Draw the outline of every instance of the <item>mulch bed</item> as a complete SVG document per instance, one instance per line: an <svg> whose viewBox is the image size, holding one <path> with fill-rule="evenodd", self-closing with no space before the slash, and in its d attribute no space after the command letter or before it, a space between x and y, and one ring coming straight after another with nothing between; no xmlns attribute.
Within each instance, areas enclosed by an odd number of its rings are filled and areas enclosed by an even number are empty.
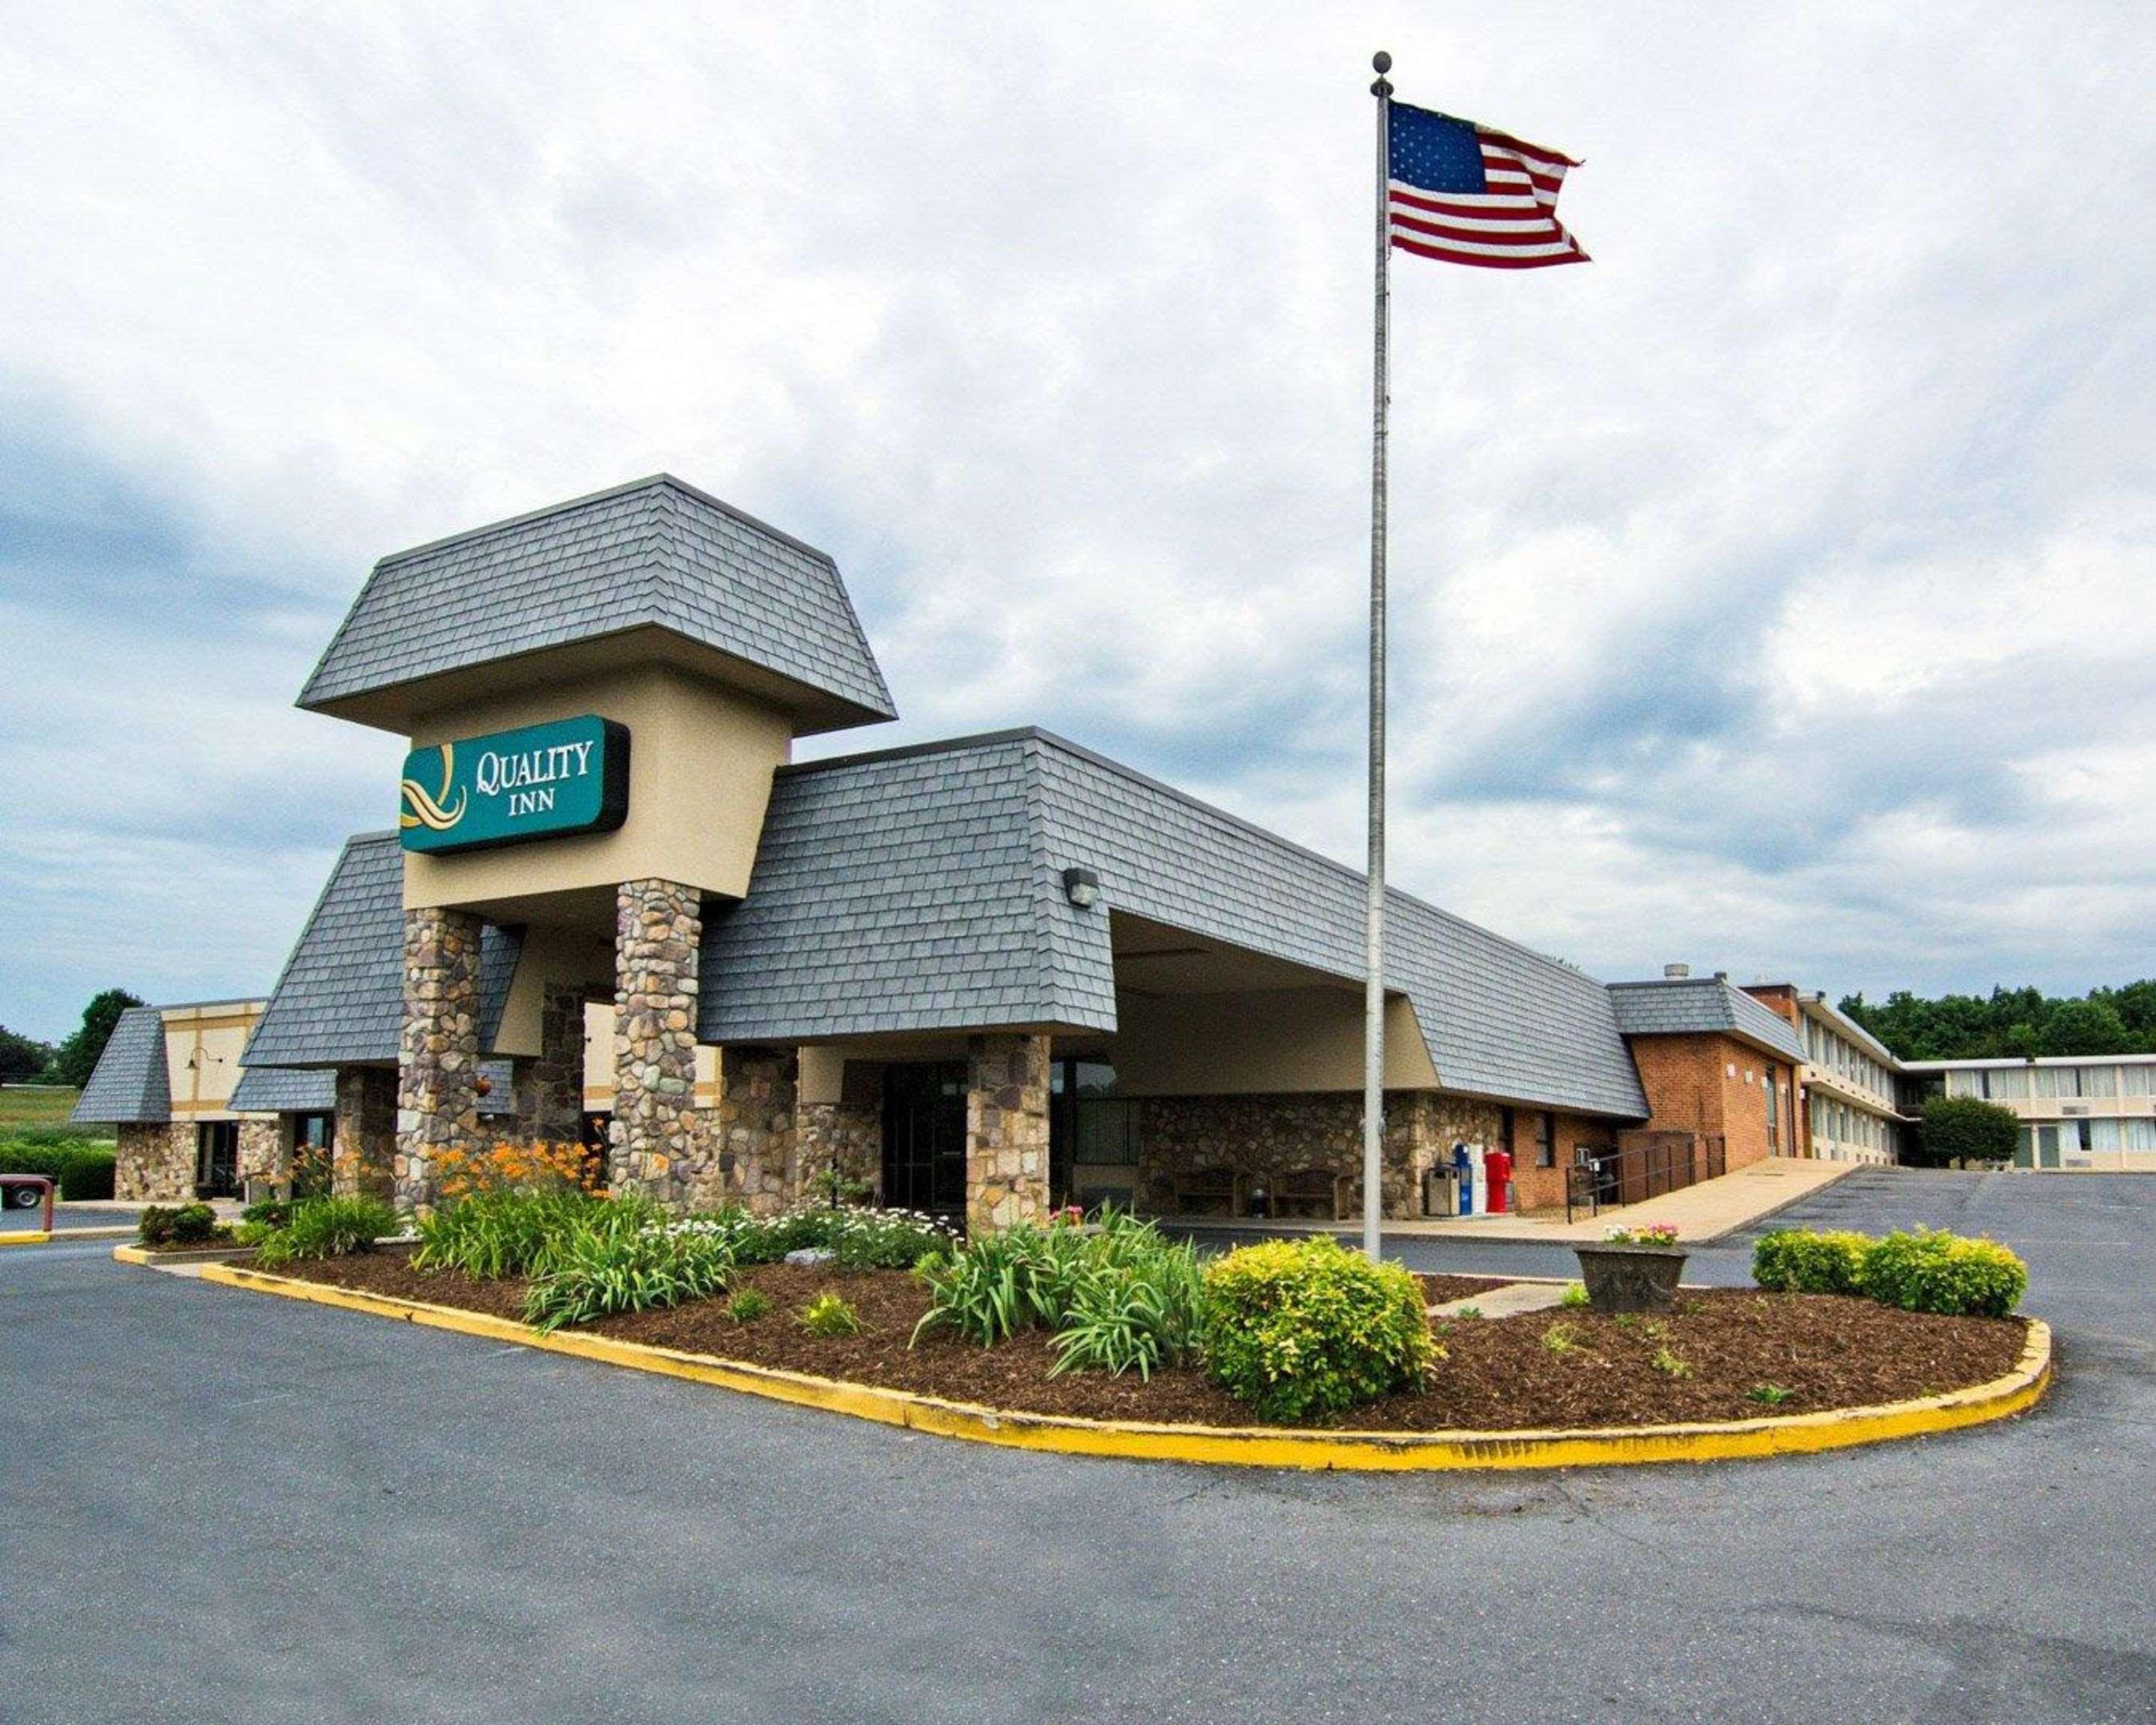
<svg viewBox="0 0 2156 1725"><path fill-rule="evenodd" d="M1659 1319L1606 1317L1583 1310L1548 1310L1504 1319L1434 1320L1445 1355L1426 1394L1393 1395L1353 1410L1340 1424L1354 1429L1395 1431L1634 1425L1751 1418L1876 1404L1977 1385L2013 1369L2026 1342L2024 1322L1912 1315L1860 1299L1720 1290L1683 1293L1675 1312ZM734 1285L765 1292L773 1309L747 1325L732 1322L720 1300L602 1320L593 1330L625 1340L1009 1409L1117 1420L1230 1425L1254 1424L1248 1409L1194 1367L1171 1368L1147 1381L1084 1373L1048 1377L1055 1357L1044 1334L1024 1334L992 1350L938 1336L907 1346L926 1295L906 1275L773 1265L742 1270ZM524 1284L414 1271L402 1251L289 1266L285 1275L518 1319ZM811 1298L834 1291L855 1306L864 1327L852 1337L812 1337L793 1318ZM1491 1279L1429 1276L1434 1302L1495 1285ZM1748 1392L1768 1384L1793 1393L1774 1406L1752 1399ZM1559 1351L1543 1339L1557 1326L1572 1345ZM1682 1375L1657 1367L1656 1355L1682 1363Z"/></svg>

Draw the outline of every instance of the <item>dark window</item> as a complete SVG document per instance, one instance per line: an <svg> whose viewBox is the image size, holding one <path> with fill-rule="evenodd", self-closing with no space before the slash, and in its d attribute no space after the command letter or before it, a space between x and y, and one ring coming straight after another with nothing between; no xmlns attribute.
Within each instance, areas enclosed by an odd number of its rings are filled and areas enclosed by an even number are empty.
<svg viewBox="0 0 2156 1725"><path fill-rule="evenodd" d="M1554 1142L1554 1114L1545 1111L1537 1116L1536 1127L1535 1167L1549 1169L1555 1166Z"/></svg>

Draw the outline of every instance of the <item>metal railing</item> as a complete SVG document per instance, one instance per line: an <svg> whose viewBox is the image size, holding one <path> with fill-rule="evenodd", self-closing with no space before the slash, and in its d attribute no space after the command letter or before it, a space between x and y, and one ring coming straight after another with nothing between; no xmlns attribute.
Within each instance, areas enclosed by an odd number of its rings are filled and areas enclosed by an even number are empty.
<svg viewBox="0 0 2156 1725"><path fill-rule="evenodd" d="M1594 1156L1568 1168L1566 1188L1566 1218L1572 1222L1578 1211L1597 1217L1604 1208L1634 1204L1726 1173L1726 1140L1720 1136L1669 1133L1651 1135L1646 1140Z"/></svg>

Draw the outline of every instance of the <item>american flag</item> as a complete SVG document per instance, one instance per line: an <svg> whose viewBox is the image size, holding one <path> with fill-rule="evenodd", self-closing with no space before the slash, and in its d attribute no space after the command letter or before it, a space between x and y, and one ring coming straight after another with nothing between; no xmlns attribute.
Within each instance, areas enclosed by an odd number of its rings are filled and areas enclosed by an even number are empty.
<svg viewBox="0 0 2156 1725"><path fill-rule="evenodd" d="M1588 255L1555 218L1555 207L1565 171L1576 161L1485 126L1397 102L1389 104L1388 209L1392 246L1417 255L1486 268L1525 269L1588 261Z"/></svg>

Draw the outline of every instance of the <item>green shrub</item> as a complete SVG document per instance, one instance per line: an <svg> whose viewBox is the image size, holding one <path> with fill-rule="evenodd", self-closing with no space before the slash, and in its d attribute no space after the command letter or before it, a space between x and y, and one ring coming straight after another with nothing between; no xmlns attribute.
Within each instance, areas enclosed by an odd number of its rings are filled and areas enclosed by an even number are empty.
<svg viewBox="0 0 2156 1725"><path fill-rule="evenodd" d="M2017 1146L2020 1120L2012 1110L1979 1098L1935 1096L1926 1099L1912 1159L1922 1166L1945 1167L1955 1161L2003 1163L2011 1161Z"/></svg>
<svg viewBox="0 0 2156 1725"><path fill-rule="evenodd" d="M854 1307L836 1293L828 1291L815 1297L800 1313L798 1322L811 1334L820 1337L833 1338L858 1334L863 1325Z"/></svg>
<svg viewBox="0 0 2156 1725"><path fill-rule="evenodd" d="M1421 1286L1405 1269L1370 1261L1321 1235L1301 1242L1270 1242L1233 1251L1209 1264L1204 1275L1204 1349L1213 1376L1267 1421L1296 1423L1330 1416L1395 1389L1420 1389L1438 1353L1428 1326Z"/></svg>
<svg viewBox="0 0 2156 1725"><path fill-rule="evenodd" d="M413 1256L415 1267L425 1270L454 1270L479 1280L530 1276L542 1269L553 1248L567 1236L595 1225L609 1214L629 1214L629 1207L569 1188L529 1192L486 1189L437 1208L417 1224L420 1242ZM635 1209L640 1220L656 1224L660 1219L655 1210Z"/></svg>
<svg viewBox="0 0 2156 1725"><path fill-rule="evenodd" d="M286 1225L272 1230L261 1240L257 1262L271 1270L290 1261L322 1260L372 1250L377 1238L398 1231L398 1214L388 1204L374 1199L352 1196L311 1199L294 1204Z"/></svg>
<svg viewBox="0 0 2156 1725"><path fill-rule="evenodd" d="M1846 1295L1862 1294L1864 1263L1872 1243L1868 1236L1853 1232L1818 1232L1804 1230L1778 1230L1763 1235L1755 1245L1751 1271L1758 1286L1769 1291Z"/></svg>
<svg viewBox="0 0 2156 1725"><path fill-rule="evenodd" d="M723 1291L733 1261L725 1243L710 1232L666 1223L647 1206L617 1200L600 1204L579 1225L563 1232L547 1246L526 1297L525 1317L544 1333L613 1314L670 1307L685 1300L711 1296Z"/></svg>
<svg viewBox="0 0 2156 1725"><path fill-rule="evenodd" d="M753 1288L742 1290L732 1295L726 1303L726 1312L730 1320L737 1324L746 1324L756 1322L768 1314L773 1304L769 1296Z"/></svg>
<svg viewBox="0 0 2156 1725"><path fill-rule="evenodd" d="M142 1210L138 1224L138 1239L143 1246L153 1248L208 1245L218 1239L219 1229L214 1210L207 1204L192 1203L173 1207L150 1206Z"/></svg>
<svg viewBox="0 0 2156 1725"><path fill-rule="evenodd" d="M1021 1330L1036 1327L1060 1328L1075 1297L1095 1239L1106 1240L1060 1220L1048 1225L1021 1224L998 1234L982 1235L949 1253L934 1253L918 1262L914 1272L929 1291L929 1308L916 1328L915 1337L939 1329L950 1329L987 1348Z"/></svg>
<svg viewBox="0 0 2156 1725"><path fill-rule="evenodd" d="M256 1224L270 1230L282 1228L289 1224L293 1208L292 1201L286 1199L272 1199L249 1204L244 1209L241 1219L242 1225Z"/></svg>
<svg viewBox="0 0 2156 1725"><path fill-rule="evenodd" d="M1592 1302L1584 1283L1578 1281L1567 1283L1560 1296L1558 1304L1562 1309L1579 1309L1588 1307Z"/></svg>
<svg viewBox="0 0 2156 1725"><path fill-rule="evenodd" d="M2012 1250L1989 1240L1922 1229L1890 1234L1872 1245L1866 1255L1862 1272L1864 1291L1874 1300L1908 1311L1948 1315L2005 1316L2018 1303L2028 1284L2025 1266Z"/></svg>
<svg viewBox="0 0 2156 1725"><path fill-rule="evenodd" d="M59 1199L73 1202L113 1197L115 1153L111 1143L91 1140L73 1127L22 1127L11 1130L6 1142L0 1142L0 1173L40 1174L54 1180Z"/></svg>

